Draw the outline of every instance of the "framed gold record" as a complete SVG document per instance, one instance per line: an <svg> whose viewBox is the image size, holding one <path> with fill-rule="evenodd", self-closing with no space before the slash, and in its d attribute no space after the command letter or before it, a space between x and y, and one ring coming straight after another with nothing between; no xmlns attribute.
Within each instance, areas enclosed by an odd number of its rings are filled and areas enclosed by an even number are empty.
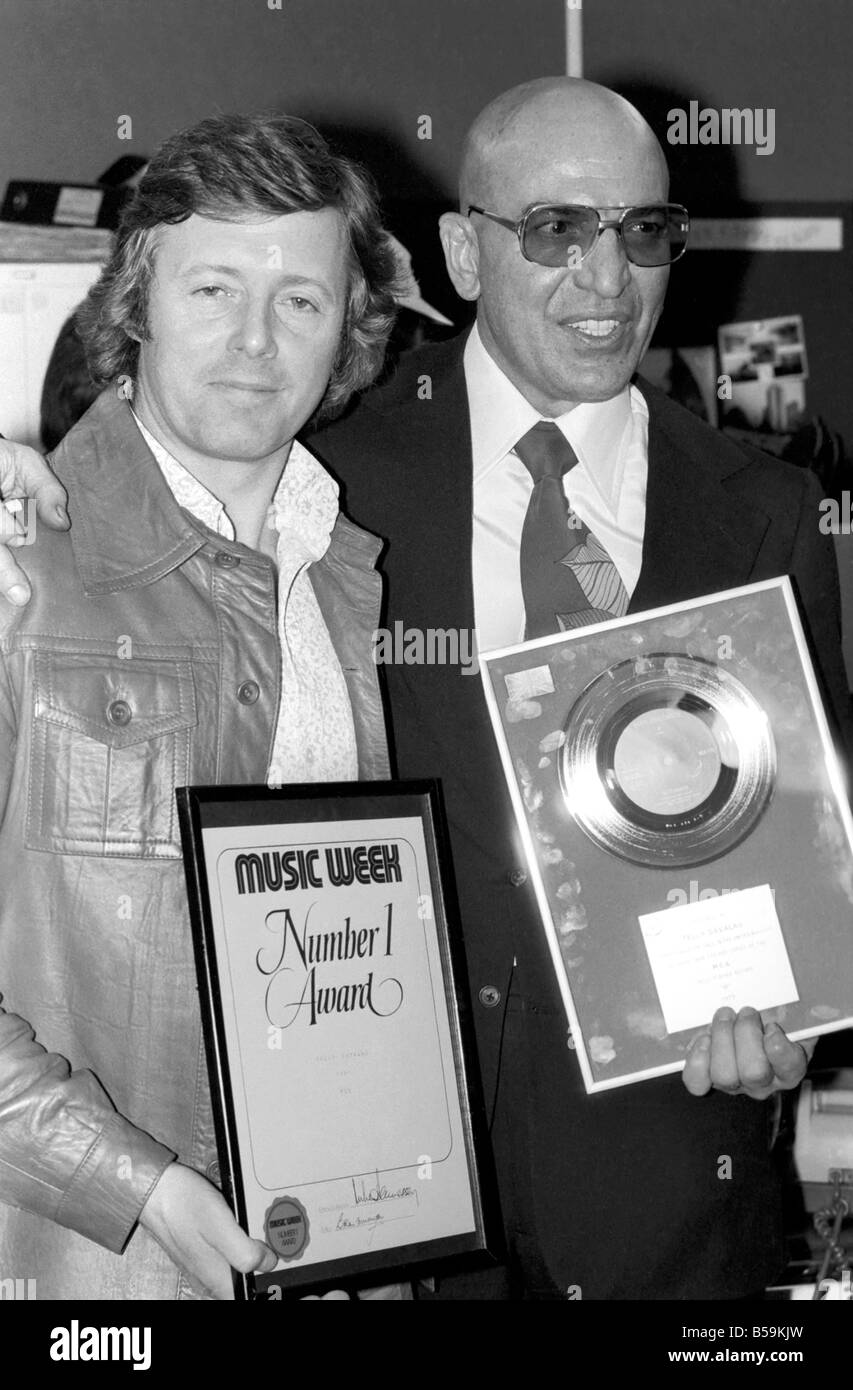
<svg viewBox="0 0 853 1390"><path fill-rule="evenodd" d="M853 1026L853 822L844 770L832 739L791 580L783 576L479 654L484 692L571 1039L565 1065L574 1057L590 1094L683 1069L689 1047L719 1009L750 1006L794 1041Z"/></svg>
<svg viewBox="0 0 853 1390"><path fill-rule="evenodd" d="M776 750L769 718L755 696L729 671L711 661L671 652L659 652L611 665L586 687L569 712L559 765L562 794L573 819L594 843L620 858L649 867L695 866L716 858L743 840L761 817L773 793L776 769Z"/></svg>

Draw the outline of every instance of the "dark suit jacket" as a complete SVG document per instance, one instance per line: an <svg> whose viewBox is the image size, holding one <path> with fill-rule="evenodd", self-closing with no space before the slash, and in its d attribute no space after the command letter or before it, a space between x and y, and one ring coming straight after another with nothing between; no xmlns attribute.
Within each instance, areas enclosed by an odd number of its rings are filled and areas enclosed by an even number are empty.
<svg viewBox="0 0 853 1390"><path fill-rule="evenodd" d="M773 1106L714 1093L702 1100L689 1096L677 1075L587 1097L567 1041L566 1023L518 842L479 678L448 665L385 666L399 776L441 776L448 808L479 1051L510 1253L503 1293L534 1298L565 1298L570 1285L586 1299L737 1297L765 1285L780 1267L778 1190L768 1150ZM847 705L839 636L839 604L832 541L818 532L820 493L809 474L732 443L650 388L642 387L650 405L649 470L642 569L630 612L785 573L794 574L828 681L840 706ZM307 441L343 482L346 508L356 521L386 538L387 626L473 629L472 546L472 452L462 358L462 338L407 354L389 383L367 395L350 415ZM485 1283L445 1281L444 1293L487 1297ZM721 1178L723 1154L731 1157L731 1178Z"/></svg>

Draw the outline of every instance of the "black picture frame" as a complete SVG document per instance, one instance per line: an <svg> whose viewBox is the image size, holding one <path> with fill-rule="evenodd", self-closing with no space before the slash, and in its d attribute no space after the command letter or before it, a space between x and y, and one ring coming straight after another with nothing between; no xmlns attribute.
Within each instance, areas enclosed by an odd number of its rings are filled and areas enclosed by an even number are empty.
<svg viewBox="0 0 853 1390"><path fill-rule="evenodd" d="M442 1049L443 1084L452 1081L447 1114L456 1116L456 1132L464 1150L464 1165L455 1157L456 1175L451 1186L464 1184L470 1205L471 1229L420 1233L413 1240L382 1245L381 1211L401 1191L415 1196L419 1226L422 1189L389 1188L379 1179L385 1168L350 1176L355 1201L369 1204L369 1220L375 1221L370 1250L334 1258L305 1258L306 1248L268 1275L234 1275L235 1297L239 1300L285 1299L342 1287L356 1298L360 1289L491 1266L503 1255L498 1200L475 1053L464 956L440 783L427 780L411 782L296 784L273 790L265 786L195 786L176 789L222 1188L241 1226L259 1239L266 1238L257 1221L257 1178L247 1176L247 1123L252 1108L234 1054L244 1050L233 1045L237 1015L228 968L223 969L225 911L220 901L214 913L213 865L205 842L206 832L238 832L232 850L246 857L241 835L250 829L254 838L273 826L281 848L305 841L305 826L334 824L339 830L320 847L351 837L354 826L412 818L422 826L430 913L420 916L429 960L440 963L440 986L421 978L435 1004L437 1033L444 1027L450 1050L449 1060ZM267 1211L267 1227L273 1209L285 1216L273 1225L294 1224L297 1240L308 1237L309 1217L298 1192L282 1192ZM263 892L267 903L283 900L282 888L259 887L259 869L234 868L240 891ZM377 1183L357 1196L356 1178L374 1177ZM291 1105L286 1121L292 1132L300 1120ZM288 918L284 916L282 959L287 948ZM242 1129L238 1119L238 1098L244 1106ZM320 1234L328 1245L329 1231Z"/></svg>

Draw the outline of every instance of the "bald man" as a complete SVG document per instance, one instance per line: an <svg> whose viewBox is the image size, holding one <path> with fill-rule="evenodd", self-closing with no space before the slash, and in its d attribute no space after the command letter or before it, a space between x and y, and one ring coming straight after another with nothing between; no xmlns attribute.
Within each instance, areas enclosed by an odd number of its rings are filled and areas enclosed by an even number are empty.
<svg viewBox="0 0 853 1390"><path fill-rule="evenodd" d="M634 378L661 311L671 264L684 245L684 210L669 204L666 164L652 132L630 104L595 84L558 78L529 83L498 98L475 120L464 151L459 210L441 217L441 236L449 273L460 296L477 304L476 326L457 340L410 353L387 386L368 394L355 412L307 442L344 482L349 514L387 539L387 629L478 631L480 650L522 640L532 621L521 539L534 487L530 438L573 451L565 502L599 545L608 574L607 612L634 612L784 573L795 575L828 686L840 711L846 707L832 541L817 530L819 495L811 476L727 440ZM448 807L481 1066L509 1249L506 1266L493 1274L443 1281L437 1296L551 1299L720 1299L753 1296L775 1276L782 1260L778 1189L770 1154L774 1094L800 1082L807 1053L750 1011L720 1014L694 1048L684 1074L587 1097L577 1067L480 688L469 663L424 665L386 664L399 776L441 775ZM61 501L39 473L44 514ZM20 471L35 461L21 451L9 462Z"/></svg>
<svg viewBox="0 0 853 1390"><path fill-rule="evenodd" d="M465 145L458 210L440 218L447 269L461 298L476 303L476 324L460 339L417 351L350 416L310 443L345 483L348 509L359 522L387 537L388 629L477 630L481 650L521 641L531 626L522 537L534 487L528 444L542 421L577 460L563 479L567 502L601 547L612 578L609 612L634 612L784 573L794 574L837 708L847 708L832 542L819 534L818 490L809 475L731 442L634 378L660 314L671 268L684 243L684 210L670 204L665 159L651 130L627 101L594 84L560 78L532 82L499 97L476 119ZM774 1092L795 1086L804 1075L808 1053L750 1011L722 1011L691 1053L685 1073L594 1096L585 1095L521 851L479 683L458 664L386 666L399 772L407 777L441 773L448 804L475 1018L510 1254L501 1281L445 1281L439 1295L593 1299L738 1298L762 1291L783 1265L777 1182L770 1153ZM609 616L591 606L563 624ZM731 1157L730 1180L721 1180L721 1154Z"/></svg>

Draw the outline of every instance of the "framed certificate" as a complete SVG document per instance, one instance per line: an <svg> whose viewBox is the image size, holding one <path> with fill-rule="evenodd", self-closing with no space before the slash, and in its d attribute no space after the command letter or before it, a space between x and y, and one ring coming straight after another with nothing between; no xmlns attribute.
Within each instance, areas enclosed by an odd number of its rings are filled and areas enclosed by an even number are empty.
<svg viewBox="0 0 853 1390"><path fill-rule="evenodd" d="M299 785L273 791L263 787L189 787L177 791L223 1186L242 1227L279 1254L272 1274L234 1278L237 1298L280 1299L297 1290L378 1285L491 1261L493 1199L480 1096L469 1043L464 967L449 882L447 841L438 786L433 782Z"/></svg>
<svg viewBox="0 0 853 1390"><path fill-rule="evenodd" d="M853 1017L853 822L790 581L782 578L570 631L480 656L487 699L585 1089L600 1091L683 1069L687 1047L721 1007L753 1007L796 1039L850 1027Z"/></svg>

